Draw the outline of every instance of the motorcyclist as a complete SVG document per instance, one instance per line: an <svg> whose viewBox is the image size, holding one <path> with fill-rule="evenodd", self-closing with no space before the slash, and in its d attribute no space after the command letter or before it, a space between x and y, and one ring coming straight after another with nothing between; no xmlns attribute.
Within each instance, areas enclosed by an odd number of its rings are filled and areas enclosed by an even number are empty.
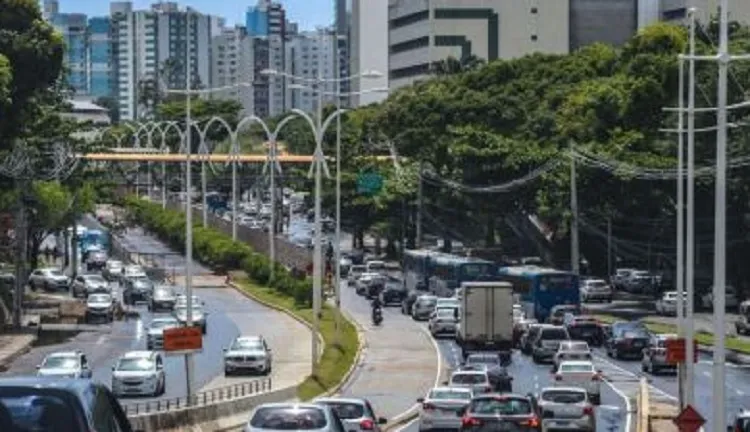
<svg viewBox="0 0 750 432"><path fill-rule="evenodd" d="M371 304L372 308L372 317L374 322L377 313L381 314L381 319L382 317L382 304L378 295L372 300Z"/></svg>

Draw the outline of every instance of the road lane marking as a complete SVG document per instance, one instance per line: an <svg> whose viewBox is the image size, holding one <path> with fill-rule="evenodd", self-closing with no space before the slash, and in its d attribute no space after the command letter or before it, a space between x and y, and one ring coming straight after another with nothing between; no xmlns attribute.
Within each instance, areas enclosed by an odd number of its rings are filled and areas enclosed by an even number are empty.
<svg viewBox="0 0 750 432"><path fill-rule="evenodd" d="M622 374L638 379L642 378L639 375L621 367L605 358L599 355L596 355L595 358L601 362L615 369ZM671 400L676 401L678 400L678 398L659 388L650 383L648 384L650 389Z"/></svg>
<svg viewBox="0 0 750 432"><path fill-rule="evenodd" d="M621 391L612 383L604 377L604 382L619 396L623 399L625 403L626 411L625 432L631 432L632 418L633 414L633 409L631 403L630 398Z"/></svg>
<svg viewBox="0 0 750 432"><path fill-rule="evenodd" d="M392 432L400 432L404 431L408 429L414 424L419 421L419 417L416 417L407 423L397 429L396 429Z"/></svg>
<svg viewBox="0 0 750 432"><path fill-rule="evenodd" d="M96 345L100 345L104 344L107 339L106 335L101 335L97 340L95 343Z"/></svg>

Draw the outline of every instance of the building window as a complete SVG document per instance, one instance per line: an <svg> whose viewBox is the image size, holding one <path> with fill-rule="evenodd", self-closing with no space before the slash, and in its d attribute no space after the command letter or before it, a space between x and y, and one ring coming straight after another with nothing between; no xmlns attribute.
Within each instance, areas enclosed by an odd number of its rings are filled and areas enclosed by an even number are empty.
<svg viewBox="0 0 750 432"><path fill-rule="evenodd" d="M663 20L669 21L670 20L679 20L685 18L687 14L687 8L677 8L679 9L668 10L663 12L662 15Z"/></svg>
<svg viewBox="0 0 750 432"><path fill-rule="evenodd" d="M531 10L531 14L536 14L538 13L538 9L536 7L532 7Z"/></svg>
<svg viewBox="0 0 750 432"><path fill-rule="evenodd" d="M429 19L429 11L427 10L422 11L400 17L393 19L389 21L389 28L392 29L408 26L415 23Z"/></svg>
<svg viewBox="0 0 750 432"><path fill-rule="evenodd" d="M391 70L389 74L391 79L398 79L411 77L425 74L429 72L429 64L426 63L403 68Z"/></svg>
<svg viewBox="0 0 750 432"><path fill-rule="evenodd" d="M401 52L414 50L420 48L427 47L429 44L429 36L419 38L410 40L395 44L390 46L389 50L391 54L395 54Z"/></svg>
<svg viewBox="0 0 750 432"><path fill-rule="evenodd" d="M537 41L538 38L537 35L533 34L535 35L531 35L531 40L533 41Z"/></svg>

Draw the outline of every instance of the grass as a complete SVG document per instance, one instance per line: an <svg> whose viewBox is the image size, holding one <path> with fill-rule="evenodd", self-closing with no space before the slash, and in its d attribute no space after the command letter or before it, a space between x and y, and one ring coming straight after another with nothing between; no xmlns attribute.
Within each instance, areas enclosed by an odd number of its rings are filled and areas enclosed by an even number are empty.
<svg viewBox="0 0 750 432"><path fill-rule="evenodd" d="M357 329L345 316L341 316L341 342L338 346L335 342L335 322L337 311L324 304L320 324L320 331L324 344L322 356L312 374L305 379L299 386L297 392L299 399L304 401L309 400L326 392L340 384L355 361L359 345ZM272 304L287 309L308 323L312 324L313 312L311 308L301 307L295 303L293 298L281 294L272 288L258 286L250 281L247 277L232 278L244 290L255 297Z"/></svg>
<svg viewBox="0 0 750 432"><path fill-rule="evenodd" d="M746 339L731 336L727 336L725 340L727 349L739 352L745 354L750 354L750 342ZM669 333L679 333L675 325L649 321L647 318L642 320L650 331L658 334ZM712 346L714 342L712 333L697 331L695 337L698 343L703 345ZM602 322L607 323L612 323L616 321L621 321L624 319L609 315L593 315Z"/></svg>

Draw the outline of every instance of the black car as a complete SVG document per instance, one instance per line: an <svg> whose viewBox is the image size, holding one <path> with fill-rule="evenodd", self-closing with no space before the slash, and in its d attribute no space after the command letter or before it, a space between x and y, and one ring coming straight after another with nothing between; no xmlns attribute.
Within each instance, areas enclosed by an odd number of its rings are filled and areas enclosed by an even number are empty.
<svg viewBox="0 0 750 432"><path fill-rule="evenodd" d="M637 360L641 360L643 355L643 351L648 345L651 338L651 333L641 323L635 322L617 322L612 324L610 333L604 344L605 349L608 356L618 359L631 358Z"/></svg>
<svg viewBox="0 0 750 432"><path fill-rule="evenodd" d="M117 430L123 432L132 432L133 428L120 404L107 387L92 380L52 377L15 377L0 379L0 431L39 430L61 432L92 432L106 430Z"/></svg>
<svg viewBox="0 0 750 432"><path fill-rule="evenodd" d="M389 276L382 291L380 293L381 302L385 305L396 303L400 305L405 297L407 296L406 288L401 280L397 278Z"/></svg>
<svg viewBox="0 0 750 432"><path fill-rule="evenodd" d="M138 278L129 278L125 280L123 292L123 302L127 305L134 305L138 302L149 302L154 290L154 285L152 281L145 277L140 277Z"/></svg>
<svg viewBox="0 0 750 432"><path fill-rule="evenodd" d="M498 353L470 353L461 367L462 370L481 369L485 370L488 374L491 384L495 392L506 393L512 392L512 386L513 378L508 372L506 368L507 360Z"/></svg>
<svg viewBox="0 0 750 432"><path fill-rule="evenodd" d="M538 408L536 400L532 395L504 394L484 394L472 399L469 405L459 413L462 414L460 432L504 431L533 432L541 432L541 423L537 414Z"/></svg>

